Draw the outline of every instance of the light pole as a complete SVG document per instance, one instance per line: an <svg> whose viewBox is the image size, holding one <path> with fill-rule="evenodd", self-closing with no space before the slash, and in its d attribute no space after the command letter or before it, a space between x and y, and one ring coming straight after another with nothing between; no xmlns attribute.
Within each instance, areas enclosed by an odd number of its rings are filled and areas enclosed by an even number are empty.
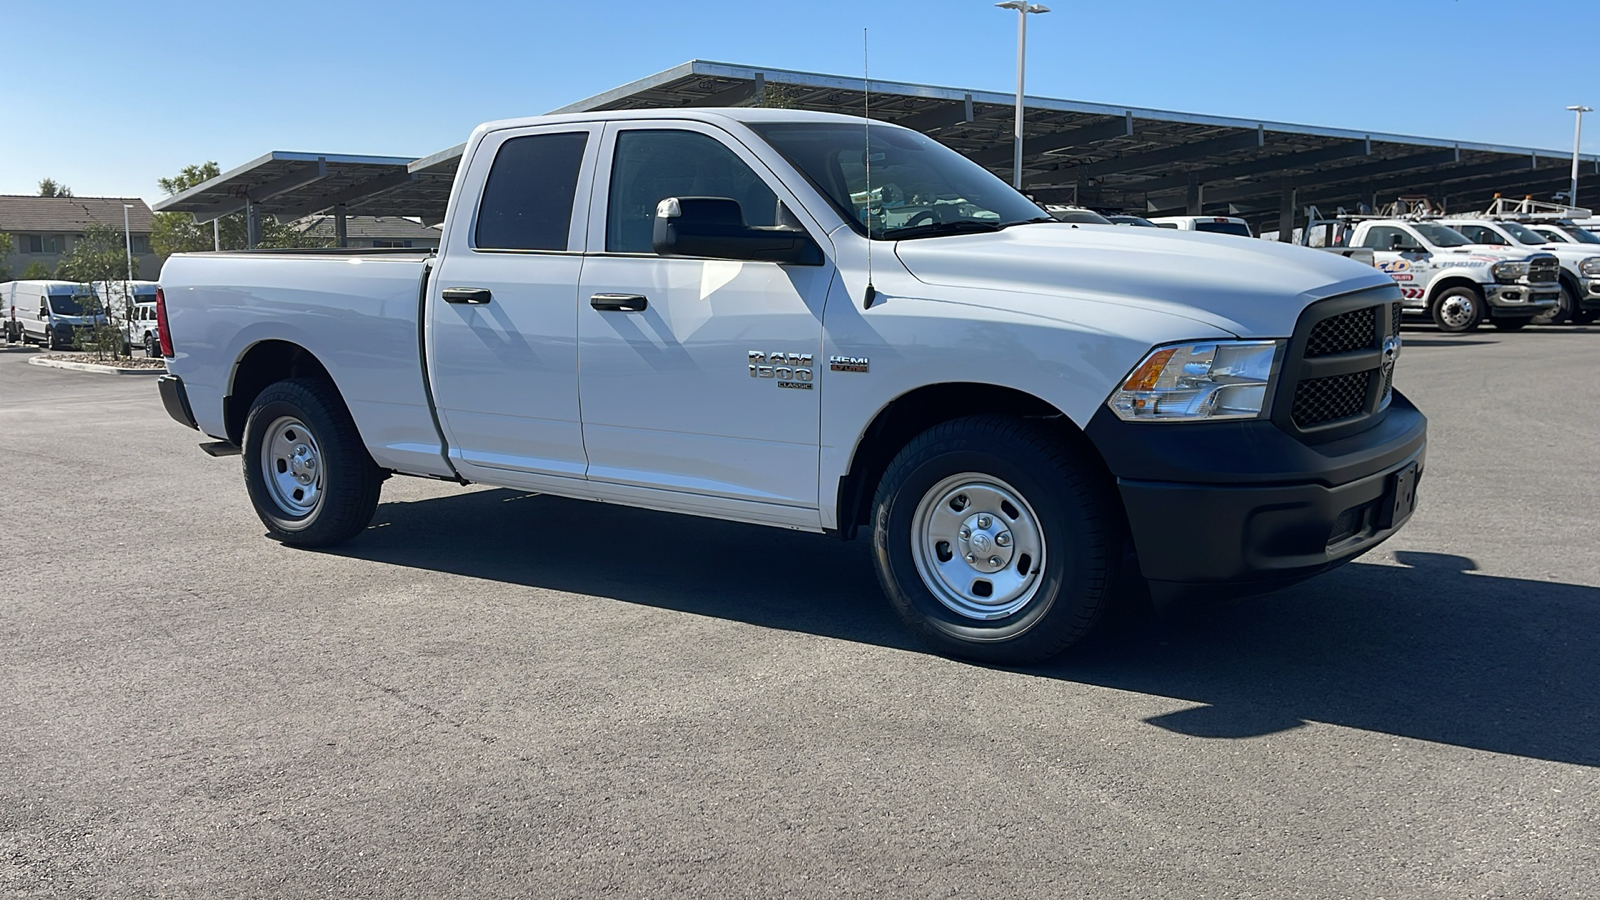
<svg viewBox="0 0 1600 900"><path fill-rule="evenodd" d="M123 299L124 303L123 314L123 331L126 332L126 325L131 319L132 298L131 289L131 283L134 273L131 246L131 229L129 217L133 204L123 204L125 225L125 242L127 257L127 279L124 286Z"/></svg>
<svg viewBox="0 0 1600 900"><path fill-rule="evenodd" d="M998 8L1015 9L1019 15L1018 21L1017 80L1014 136L1013 173L1013 186L1020 191L1022 187L1025 50L1026 44L1026 18L1028 14L1041 14L1050 12L1050 8L1040 4L1031 4L1023 0L1006 0L995 4Z"/></svg>
<svg viewBox="0 0 1600 900"><path fill-rule="evenodd" d="M1575 113L1575 131L1571 175L1571 182L1568 203L1570 207L1577 208L1577 194L1579 175L1579 147L1581 136L1581 130L1582 114L1593 111L1590 107L1575 105L1566 108Z"/></svg>

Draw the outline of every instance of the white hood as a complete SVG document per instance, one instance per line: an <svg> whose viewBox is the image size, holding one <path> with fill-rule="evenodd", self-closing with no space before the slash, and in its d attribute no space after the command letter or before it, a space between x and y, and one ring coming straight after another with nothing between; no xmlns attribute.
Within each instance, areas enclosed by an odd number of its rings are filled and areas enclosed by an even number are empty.
<svg viewBox="0 0 1600 900"><path fill-rule="evenodd" d="M1004 305L1004 292L1061 297L1063 319L1070 319L1074 303L1101 302L1151 309L1199 321L1243 337L1288 337L1301 311L1313 301L1368 288L1394 286L1385 273L1336 254L1258 239L1160 229L1089 225L1043 224L1016 226L1000 232L902 241L895 246L898 257L917 279L928 284L980 289L994 293L996 306Z"/></svg>

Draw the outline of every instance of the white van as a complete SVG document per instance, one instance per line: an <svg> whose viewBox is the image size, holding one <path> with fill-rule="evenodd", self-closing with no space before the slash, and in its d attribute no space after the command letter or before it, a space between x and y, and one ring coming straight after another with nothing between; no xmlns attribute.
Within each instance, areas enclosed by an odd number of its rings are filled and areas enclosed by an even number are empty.
<svg viewBox="0 0 1600 900"><path fill-rule="evenodd" d="M152 358L160 352L149 353L150 348L157 346L155 316L156 281L128 281L94 282L91 287L124 337L123 352L128 352L134 347L143 347Z"/></svg>
<svg viewBox="0 0 1600 900"><path fill-rule="evenodd" d="M71 282L38 280L12 282L5 301L8 318L13 311L21 329L23 342L39 343L49 349L68 349L74 344L74 329L94 325L96 317L85 314L87 309L98 305L89 286Z"/></svg>
<svg viewBox="0 0 1600 900"><path fill-rule="evenodd" d="M1149 218L1149 221L1160 227L1173 229L1212 233L1230 234L1246 237L1254 237L1246 221L1241 218L1220 216L1165 216Z"/></svg>

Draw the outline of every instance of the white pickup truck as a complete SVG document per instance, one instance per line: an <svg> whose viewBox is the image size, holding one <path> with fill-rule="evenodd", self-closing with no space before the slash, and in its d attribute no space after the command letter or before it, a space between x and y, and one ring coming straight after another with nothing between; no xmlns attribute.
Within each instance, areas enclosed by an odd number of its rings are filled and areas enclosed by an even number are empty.
<svg viewBox="0 0 1600 900"><path fill-rule="evenodd" d="M1489 216L1442 217L1439 222L1459 232L1476 243L1504 247L1525 252L1536 250L1553 254L1560 262L1559 283L1560 293L1558 308L1533 320L1537 324L1590 324L1600 307L1600 247L1568 240L1552 240L1548 235L1514 219Z"/></svg>
<svg viewBox="0 0 1600 900"><path fill-rule="evenodd" d="M366 529L390 473L481 483L848 537L868 530L882 587L906 623L940 652L1011 664L1051 657L1088 632L1127 575L1149 585L1155 600L1269 590L1327 570L1380 544L1410 517L1425 460L1426 420L1392 385L1400 294L1384 273L1330 254L1226 236L1060 223L979 166L917 132L854 118L783 110L612 111L481 125L466 143L438 251L271 251L177 254L163 268L159 306L165 407L174 418L241 449L247 490L270 535L293 546L333 545Z"/></svg>
<svg viewBox="0 0 1600 900"><path fill-rule="evenodd" d="M1351 218L1351 232L1341 236L1335 245L1371 249L1376 267L1392 276L1403 292L1405 310L1428 314L1441 331L1458 333L1474 330L1484 321L1490 321L1502 331L1523 328L1537 316L1557 310L1561 291L1559 283L1560 262L1554 255L1537 250L1476 243L1446 225L1423 218Z"/></svg>

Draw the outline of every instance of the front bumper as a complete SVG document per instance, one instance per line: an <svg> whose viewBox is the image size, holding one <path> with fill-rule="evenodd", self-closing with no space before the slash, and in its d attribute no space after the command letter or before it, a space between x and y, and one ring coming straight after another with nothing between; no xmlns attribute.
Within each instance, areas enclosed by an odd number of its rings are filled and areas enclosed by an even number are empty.
<svg viewBox="0 0 1600 900"><path fill-rule="evenodd" d="M180 377L167 373L159 378L157 384L164 407L172 419L190 428L198 429L198 425L192 411L186 390Z"/></svg>
<svg viewBox="0 0 1600 900"><path fill-rule="evenodd" d="M1426 418L1397 391L1376 425L1346 438L1315 445L1302 443L1266 421L1172 424L1124 423L1105 409L1091 421L1088 433L1116 477L1140 569L1158 606L1206 597L1240 596L1277 589L1339 566L1383 542L1407 522L1415 503L1397 501L1397 495L1413 490L1425 464Z"/></svg>
<svg viewBox="0 0 1600 900"><path fill-rule="evenodd" d="M1533 316L1553 310L1559 305L1560 289L1558 284L1533 284L1520 282L1511 284L1490 284L1484 286L1485 296L1496 317Z"/></svg>
<svg viewBox="0 0 1600 900"><path fill-rule="evenodd" d="M1584 282L1585 291L1579 302L1580 308L1584 311L1600 311L1600 279L1589 279Z"/></svg>

